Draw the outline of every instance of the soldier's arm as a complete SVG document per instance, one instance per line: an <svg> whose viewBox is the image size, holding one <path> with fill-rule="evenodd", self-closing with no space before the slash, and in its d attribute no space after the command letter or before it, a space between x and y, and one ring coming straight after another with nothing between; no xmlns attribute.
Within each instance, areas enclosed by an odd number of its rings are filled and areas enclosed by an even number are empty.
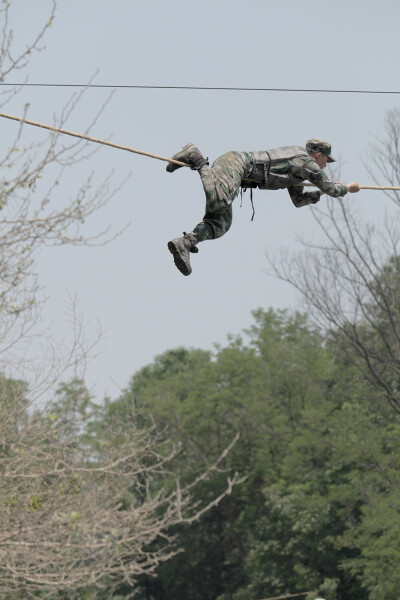
<svg viewBox="0 0 400 600"><path fill-rule="evenodd" d="M296 207L302 207L308 205L317 203L320 199L321 195L321 191L311 191L305 192L303 187L294 185L287 188L293 203Z"/></svg>
<svg viewBox="0 0 400 600"><path fill-rule="evenodd" d="M336 183L331 181L323 170L319 168L314 159L310 157L304 161L302 169L302 177L317 186L322 192L333 197L340 197L345 195L349 192L347 186L341 183Z"/></svg>
<svg viewBox="0 0 400 600"><path fill-rule="evenodd" d="M348 188L344 184L331 182L326 174L319 167L313 158L310 157L304 160L294 159L292 166L292 172L297 176L314 184L321 191L305 192L301 186L292 186L287 189L295 206L299 207L318 202L323 193L333 197L341 197L348 193Z"/></svg>

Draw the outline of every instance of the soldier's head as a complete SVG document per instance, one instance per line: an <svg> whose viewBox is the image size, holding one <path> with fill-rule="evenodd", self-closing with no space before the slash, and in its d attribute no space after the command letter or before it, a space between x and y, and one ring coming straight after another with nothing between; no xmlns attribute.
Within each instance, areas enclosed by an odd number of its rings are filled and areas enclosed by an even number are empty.
<svg viewBox="0 0 400 600"><path fill-rule="evenodd" d="M335 159L331 155L331 146L329 143L317 138L313 138L308 140L306 144L306 149L311 157L317 162L318 166L322 169L326 166L327 163L335 162Z"/></svg>

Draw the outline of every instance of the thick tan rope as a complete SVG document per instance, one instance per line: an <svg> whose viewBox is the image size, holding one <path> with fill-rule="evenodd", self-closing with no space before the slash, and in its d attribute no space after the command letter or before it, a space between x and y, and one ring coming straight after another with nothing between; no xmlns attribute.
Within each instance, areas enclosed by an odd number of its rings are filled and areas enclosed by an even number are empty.
<svg viewBox="0 0 400 600"><path fill-rule="evenodd" d="M367 186L359 185L360 189L382 190L400 190L400 187L392 186Z"/></svg>
<svg viewBox="0 0 400 600"><path fill-rule="evenodd" d="M121 145L111 142L66 130L26 119L25 118L17 117L0 112L0 117L5 118L45 129L89 141L138 154L175 164L182 167L188 167L189 165L183 162L132 148L127 146ZM383 190L400 190L400 187L388 186L366 186L360 185L360 189ZM311 183L301 183L296 185L316 187Z"/></svg>
<svg viewBox="0 0 400 600"><path fill-rule="evenodd" d="M188 164L165 157L139 150L130 147L117 144L107 141L62 129L40 123L23 118L12 116L4 113L0 113L0 117L2 117L23 123L46 129L52 131L75 137L92 142L98 143L115 148L139 154L178 165L188 167Z"/></svg>
<svg viewBox="0 0 400 600"><path fill-rule="evenodd" d="M382 190L400 190L400 187L392 186L375 186L359 185L360 189ZM303 183L296 184L294 185L316 187L314 184L305 182Z"/></svg>

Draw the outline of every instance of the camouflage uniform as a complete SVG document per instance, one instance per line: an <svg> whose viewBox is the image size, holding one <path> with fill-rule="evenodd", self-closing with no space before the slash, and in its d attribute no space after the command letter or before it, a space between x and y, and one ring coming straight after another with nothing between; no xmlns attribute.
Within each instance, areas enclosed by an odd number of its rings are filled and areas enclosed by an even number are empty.
<svg viewBox="0 0 400 600"><path fill-rule="evenodd" d="M193 234L198 242L220 237L228 231L232 223L232 203L241 188L256 188L270 190L287 189L294 205L300 207L318 202L320 198L320 191L304 191L303 187L296 185L306 180L314 184L322 191L330 196L337 197L345 195L348 191L345 185L331 182L325 173L319 167L314 159L310 157L306 149L301 147L284 147L273 150L256 152L228 152L217 158L210 168L207 164L198 169L206 196L206 206L204 218L193 230Z"/></svg>
<svg viewBox="0 0 400 600"><path fill-rule="evenodd" d="M172 253L176 267L185 275L189 275L192 271L190 263L190 252L197 252L197 244L202 241L223 236L229 229L232 223L232 203L241 188L255 188L271 190L287 189L295 206L299 207L318 202L320 198L320 191L305 192L299 184L306 180L310 181L324 193L334 197L344 196L348 191L345 185L331 182L308 152L322 153L327 156L327 162L334 162L329 143L313 138L307 142L306 147L288 146L266 151L252 152L228 152L217 158L210 168L207 161L197 147L190 143L172 157L174 161L185 163L200 174L206 197L205 214L202 221L189 233L184 233L183 237L168 241L168 249ZM173 172L182 165L170 162L165 169L169 172Z"/></svg>

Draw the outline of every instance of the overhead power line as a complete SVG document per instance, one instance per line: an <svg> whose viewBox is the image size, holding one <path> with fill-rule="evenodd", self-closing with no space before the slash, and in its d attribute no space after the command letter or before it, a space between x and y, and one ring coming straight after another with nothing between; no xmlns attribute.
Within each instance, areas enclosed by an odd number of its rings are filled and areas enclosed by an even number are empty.
<svg viewBox="0 0 400 600"><path fill-rule="evenodd" d="M254 92L276 92L299 93L363 94L390 94L399 95L400 91L394 90L378 90L344 89L306 88L272 88L250 87L220 86L184 86L162 85L141 85L119 84L115 85L107 84L85 84L63 83L10 83L0 82L0 86L21 87L52 87L57 88L61 87L76 88L91 88L114 89L128 89L183 90L206 91L231 91Z"/></svg>

